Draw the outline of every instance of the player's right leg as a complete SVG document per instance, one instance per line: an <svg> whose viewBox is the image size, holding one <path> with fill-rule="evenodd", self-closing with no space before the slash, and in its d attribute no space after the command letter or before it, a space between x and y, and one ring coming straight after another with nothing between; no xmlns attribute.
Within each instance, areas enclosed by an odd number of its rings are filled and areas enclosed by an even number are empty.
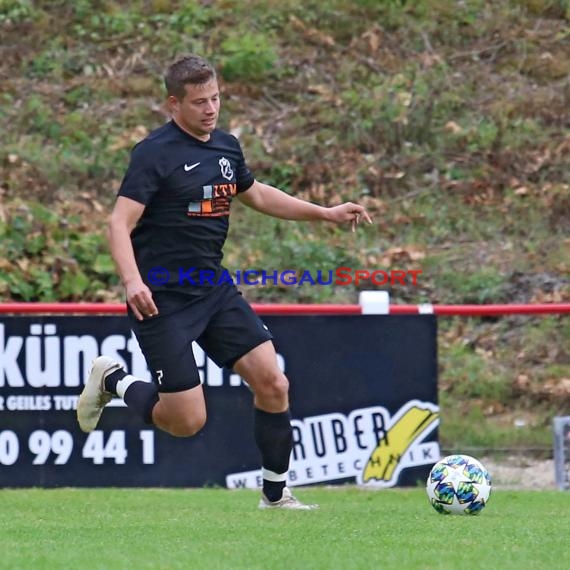
<svg viewBox="0 0 570 570"><path fill-rule="evenodd" d="M176 437L189 437L194 435L200 431L205 424L207 416L203 390L201 385L180 392L166 393L159 393L159 400L152 410L152 423L157 427Z"/></svg>
<svg viewBox="0 0 570 570"><path fill-rule="evenodd" d="M113 394L107 391L105 385L105 378L114 373L123 370L122 366L109 357L101 356L94 360L88 379L79 398L77 406L77 418L81 429L85 432L90 432L94 430L97 424L105 406L112 400Z"/></svg>
<svg viewBox="0 0 570 570"><path fill-rule="evenodd" d="M134 411L145 423L153 425L175 436L185 437L193 435L202 428L206 420L206 408L198 370L192 353L192 342L195 337L195 330L203 327L198 310L180 312L141 322L131 319L131 324L148 365L152 378L152 383L127 374L120 364L105 356L96 359L78 403L77 416L81 429L88 432L95 429L105 405L115 396L122 398L130 409Z"/></svg>
<svg viewBox="0 0 570 570"><path fill-rule="evenodd" d="M177 437L188 437L196 434L206 423L206 410L202 385L176 392L160 393L155 384L127 374L119 363L106 356L99 356L94 362L88 379L79 399L77 409L77 419L83 432L91 432L96 428L105 406L116 396L123 398L130 409L139 415L144 422L155 426Z"/></svg>

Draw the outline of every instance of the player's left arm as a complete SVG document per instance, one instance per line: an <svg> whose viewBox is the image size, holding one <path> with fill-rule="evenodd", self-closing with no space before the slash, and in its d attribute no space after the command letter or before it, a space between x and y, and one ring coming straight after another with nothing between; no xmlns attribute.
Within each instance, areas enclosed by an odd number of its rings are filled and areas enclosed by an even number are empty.
<svg viewBox="0 0 570 570"><path fill-rule="evenodd" d="M243 203L255 210L273 217L289 220L320 220L336 223L351 222L353 231L361 219L371 223L371 218L363 206L350 202L331 207L324 207L289 195L275 187L260 182L255 180L251 187L237 196Z"/></svg>

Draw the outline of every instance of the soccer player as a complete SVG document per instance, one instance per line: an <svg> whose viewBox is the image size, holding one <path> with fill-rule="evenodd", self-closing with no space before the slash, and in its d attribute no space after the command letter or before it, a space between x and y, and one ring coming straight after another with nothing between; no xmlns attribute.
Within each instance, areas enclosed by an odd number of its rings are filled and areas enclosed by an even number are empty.
<svg viewBox="0 0 570 570"><path fill-rule="evenodd" d="M292 432L288 395L288 380L278 367L271 334L232 282L222 279L222 248L227 237L231 201L234 197L260 213L287 220L321 220L336 223L351 223L353 232L360 220L372 221L363 206L349 202L327 208L297 198L255 179L247 166L240 144L234 136L216 128L220 107L220 95L215 69L201 56L189 55L174 62L166 72L165 83L171 120L154 131L135 146L110 217L108 235L111 252L125 290L130 323L151 371L152 383L128 374L120 364L103 355L96 359L78 402L77 415L80 428L87 433L95 429L105 405L117 395L144 421L175 436L186 437L196 434L206 423L205 398L190 343L196 341L219 367L228 367L241 376L253 391L255 440L261 454L263 481L260 508L309 509L317 507L299 502L285 485L292 446Z"/></svg>

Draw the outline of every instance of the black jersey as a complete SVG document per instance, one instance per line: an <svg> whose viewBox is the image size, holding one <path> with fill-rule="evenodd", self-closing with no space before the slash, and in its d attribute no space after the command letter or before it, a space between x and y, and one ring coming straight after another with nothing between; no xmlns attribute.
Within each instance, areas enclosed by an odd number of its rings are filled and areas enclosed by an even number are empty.
<svg viewBox="0 0 570 570"><path fill-rule="evenodd" d="M146 208L131 235L136 261L143 280L155 293L174 292L194 297L203 294L219 283L218 276L225 273L221 265L223 255L222 250L228 231L231 200L236 194L249 189L255 180L246 164L239 142L234 136L217 129L212 132L207 142L200 141L182 130L173 120L151 133L134 147L129 165L118 194L144 204Z"/></svg>

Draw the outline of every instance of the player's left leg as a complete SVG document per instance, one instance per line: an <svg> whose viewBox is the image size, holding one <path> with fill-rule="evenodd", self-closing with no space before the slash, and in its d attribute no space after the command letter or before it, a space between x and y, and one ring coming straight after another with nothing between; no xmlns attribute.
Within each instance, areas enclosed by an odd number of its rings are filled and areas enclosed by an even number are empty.
<svg viewBox="0 0 570 570"><path fill-rule="evenodd" d="M262 457L263 492L265 497L272 502L279 500L282 496L285 486L293 442L288 393L288 380L278 367L274 348L272 341L267 341L254 348L236 362L233 368L247 383L254 395L254 437Z"/></svg>
<svg viewBox="0 0 570 570"><path fill-rule="evenodd" d="M286 480L293 441L288 392L289 382L278 366L277 359L270 332L235 287L228 287L220 291L218 309L211 319L205 332L198 338L198 342L212 360L220 366L231 368L245 380L254 394L254 430L255 440L261 454L263 477L263 496L260 507L296 508L309 508L294 498L286 487Z"/></svg>
<svg viewBox="0 0 570 570"><path fill-rule="evenodd" d="M286 486L286 481L293 441L288 393L289 384L287 378L279 368L274 347L272 341L266 341L251 350L235 362L233 368L248 384L254 394L255 415L254 426L255 439L262 456L263 492L259 508L278 508L304 510L317 508L317 506L303 504L294 497Z"/></svg>

